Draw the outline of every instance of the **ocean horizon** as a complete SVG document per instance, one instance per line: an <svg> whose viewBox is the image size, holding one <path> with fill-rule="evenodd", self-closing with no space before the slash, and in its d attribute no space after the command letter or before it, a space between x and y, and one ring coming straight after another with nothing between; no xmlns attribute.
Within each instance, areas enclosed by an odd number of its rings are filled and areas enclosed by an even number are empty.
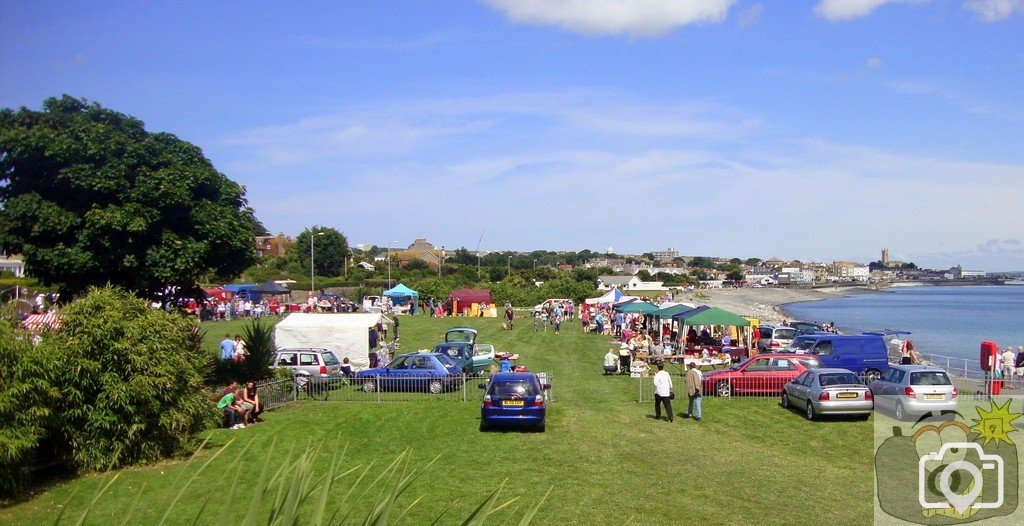
<svg viewBox="0 0 1024 526"><path fill-rule="evenodd" d="M994 341L1002 348L1024 346L1024 333L1021 326L1024 319L1024 286L918 286L855 294L817 301L792 303L782 306L782 310L794 319L821 323L833 321L838 329L846 333L855 333L884 330L908 330L918 350L925 353L963 359L977 367L981 341Z"/></svg>

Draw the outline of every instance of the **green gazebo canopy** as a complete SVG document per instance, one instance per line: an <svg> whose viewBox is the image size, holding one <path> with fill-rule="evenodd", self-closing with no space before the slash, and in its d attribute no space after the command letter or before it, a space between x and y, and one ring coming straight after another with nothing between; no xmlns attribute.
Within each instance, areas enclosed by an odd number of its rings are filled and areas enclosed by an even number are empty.
<svg viewBox="0 0 1024 526"><path fill-rule="evenodd" d="M693 326L697 325L728 326L732 326L743 327L750 326L750 322L745 318L720 308L706 306L703 308L699 307L673 316L674 319L678 320L683 324Z"/></svg>
<svg viewBox="0 0 1024 526"><path fill-rule="evenodd" d="M650 314L659 310L658 306L642 301L635 301L617 308L620 312L627 313L633 313Z"/></svg>

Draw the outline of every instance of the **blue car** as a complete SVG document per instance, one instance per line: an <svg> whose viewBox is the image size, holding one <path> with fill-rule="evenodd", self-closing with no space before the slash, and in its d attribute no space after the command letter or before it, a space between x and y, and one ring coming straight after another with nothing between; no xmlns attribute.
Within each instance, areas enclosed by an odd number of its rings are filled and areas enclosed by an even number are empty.
<svg viewBox="0 0 1024 526"><path fill-rule="evenodd" d="M493 375L488 383L479 385L484 392L481 410L481 431L497 426L526 427L543 432L545 428L545 417L546 409L545 392L550 386L541 384L534 373L524 372L501 372Z"/></svg>
<svg viewBox="0 0 1024 526"><path fill-rule="evenodd" d="M433 394L437 394L460 387L462 380L461 370L444 354L422 352L401 354L384 367L368 369L356 373L356 379L364 392L372 392L380 390L405 391L426 391Z"/></svg>

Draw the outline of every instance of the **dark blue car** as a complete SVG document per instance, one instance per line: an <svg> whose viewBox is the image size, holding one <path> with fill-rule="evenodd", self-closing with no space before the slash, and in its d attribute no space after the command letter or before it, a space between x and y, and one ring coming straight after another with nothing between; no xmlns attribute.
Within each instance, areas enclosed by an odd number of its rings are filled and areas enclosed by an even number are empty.
<svg viewBox="0 0 1024 526"><path fill-rule="evenodd" d="M461 385L462 381L461 371L445 354L421 352L400 355L384 367L368 369L356 373L356 378L364 392L373 392L379 390L404 391L425 391L436 394L451 390Z"/></svg>
<svg viewBox="0 0 1024 526"><path fill-rule="evenodd" d="M501 372L493 375L487 384L479 384L484 391L481 409L481 431L497 426L526 427L543 432L545 428L545 418L546 410L545 391L549 386L541 384L535 373L523 372Z"/></svg>

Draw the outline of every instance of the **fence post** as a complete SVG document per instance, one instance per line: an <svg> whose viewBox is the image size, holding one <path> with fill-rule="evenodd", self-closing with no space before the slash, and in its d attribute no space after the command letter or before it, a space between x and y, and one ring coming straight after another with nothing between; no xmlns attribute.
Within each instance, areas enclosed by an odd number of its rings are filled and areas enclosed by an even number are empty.
<svg viewBox="0 0 1024 526"><path fill-rule="evenodd" d="M466 403L467 397L466 389L467 377L464 371L462 374L462 401Z"/></svg>
<svg viewBox="0 0 1024 526"><path fill-rule="evenodd" d="M375 379L375 395L376 401L378 404L381 400L380 399L380 394L382 390L382 387L380 383L380 376L378 375L374 377Z"/></svg>

